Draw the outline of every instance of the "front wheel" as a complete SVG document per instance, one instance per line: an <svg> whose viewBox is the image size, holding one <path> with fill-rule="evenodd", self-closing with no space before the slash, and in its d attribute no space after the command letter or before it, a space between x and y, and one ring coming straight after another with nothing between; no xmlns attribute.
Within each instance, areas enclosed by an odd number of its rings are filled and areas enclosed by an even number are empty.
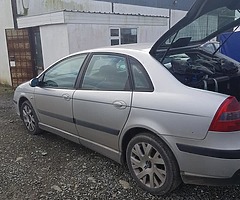
<svg viewBox="0 0 240 200"><path fill-rule="evenodd" d="M35 134L39 134L41 131L41 130L38 125L38 120L34 110L29 101L28 102L27 100L22 103L20 110L21 117L26 128L27 128L28 132L35 135Z"/></svg>
<svg viewBox="0 0 240 200"><path fill-rule="evenodd" d="M173 190L181 183L181 179L178 165L176 160L173 154L169 148L157 137L149 133L142 133L132 138L127 147L126 154L126 159L129 170L131 174L141 188L155 195L164 195Z"/></svg>

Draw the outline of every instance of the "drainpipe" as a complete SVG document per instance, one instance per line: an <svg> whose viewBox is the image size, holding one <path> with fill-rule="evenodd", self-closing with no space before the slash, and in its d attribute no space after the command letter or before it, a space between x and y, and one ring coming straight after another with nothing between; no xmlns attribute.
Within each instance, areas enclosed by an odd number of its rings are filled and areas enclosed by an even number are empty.
<svg viewBox="0 0 240 200"><path fill-rule="evenodd" d="M169 12L169 30L171 28L171 24L172 14L172 9L170 7Z"/></svg>
<svg viewBox="0 0 240 200"><path fill-rule="evenodd" d="M16 0L11 0L12 12L14 27L14 29L18 29L17 18L17 7Z"/></svg>
<svg viewBox="0 0 240 200"><path fill-rule="evenodd" d="M176 0L174 0L170 9L169 10L169 29L170 29L172 25L171 20L172 22L172 9L174 9L178 1Z"/></svg>
<svg viewBox="0 0 240 200"><path fill-rule="evenodd" d="M112 9L112 13L114 13L114 3L113 2L111 3Z"/></svg>

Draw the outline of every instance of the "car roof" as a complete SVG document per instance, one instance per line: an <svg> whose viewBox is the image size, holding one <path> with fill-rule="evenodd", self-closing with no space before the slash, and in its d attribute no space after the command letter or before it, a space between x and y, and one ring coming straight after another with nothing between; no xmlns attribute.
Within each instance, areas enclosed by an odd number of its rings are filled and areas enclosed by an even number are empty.
<svg viewBox="0 0 240 200"><path fill-rule="evenodd" d="M81 52L81 53L86 52L112 52L121 53L132 51L138 51L150 53L149 52L152 46L152 43L135 43L133 44L119 45L104 47L92 49L86 50Z"/></svg>
<svg viewBox="0 0 240 200"><path fill-rule="evenodd" d="M103 52L108 53L114 53L125 54L133 56L134 55L139 54L139 52L150 55L149 52L152 46L152 43L133 43L135 44L120 45L110 46L98 48L96 48L80 51L67 55L66 56L59 59L53 63L48 67L50 67L54 65L60 61L67 58L81 54L90 53L99 53Z"/></svg>

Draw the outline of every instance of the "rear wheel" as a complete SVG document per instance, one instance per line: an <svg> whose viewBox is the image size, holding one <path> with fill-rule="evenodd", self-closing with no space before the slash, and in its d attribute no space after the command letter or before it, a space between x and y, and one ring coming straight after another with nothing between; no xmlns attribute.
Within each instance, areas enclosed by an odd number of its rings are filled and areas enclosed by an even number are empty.
<svg viewBox="0 0 240 200"><path fill-rule="evenodd" d="M27 100L22 103L20 110L21 117L26 128L27 128L28 132L35 135L35 134L39 134L41 131L41 130L38 125L38 120L34 110L29 101L28 102Z"/></svg>
<svg viewBox="0 0 240 200"><path fill-rule="evenodd" d="M141 188L153 194L158 195L163 195L173 190L181 183L181 179L178 165L174 156L170 149L157 137L149 133L143 133L134 137L129 143L127 148L126 155L127 164L131 174Z"/></svg>

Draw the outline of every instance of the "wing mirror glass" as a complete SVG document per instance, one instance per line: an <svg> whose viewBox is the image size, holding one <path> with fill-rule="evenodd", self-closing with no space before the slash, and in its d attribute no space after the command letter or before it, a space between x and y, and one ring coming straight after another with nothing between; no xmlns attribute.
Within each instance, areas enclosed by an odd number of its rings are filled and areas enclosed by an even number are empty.
<svg viewBox="0 0 240 200"><path fill-rule="evenodd" d="M33 78L30 82L30 86L33 87L35 87L39 85L39 81L38 78Z"/></svg>

